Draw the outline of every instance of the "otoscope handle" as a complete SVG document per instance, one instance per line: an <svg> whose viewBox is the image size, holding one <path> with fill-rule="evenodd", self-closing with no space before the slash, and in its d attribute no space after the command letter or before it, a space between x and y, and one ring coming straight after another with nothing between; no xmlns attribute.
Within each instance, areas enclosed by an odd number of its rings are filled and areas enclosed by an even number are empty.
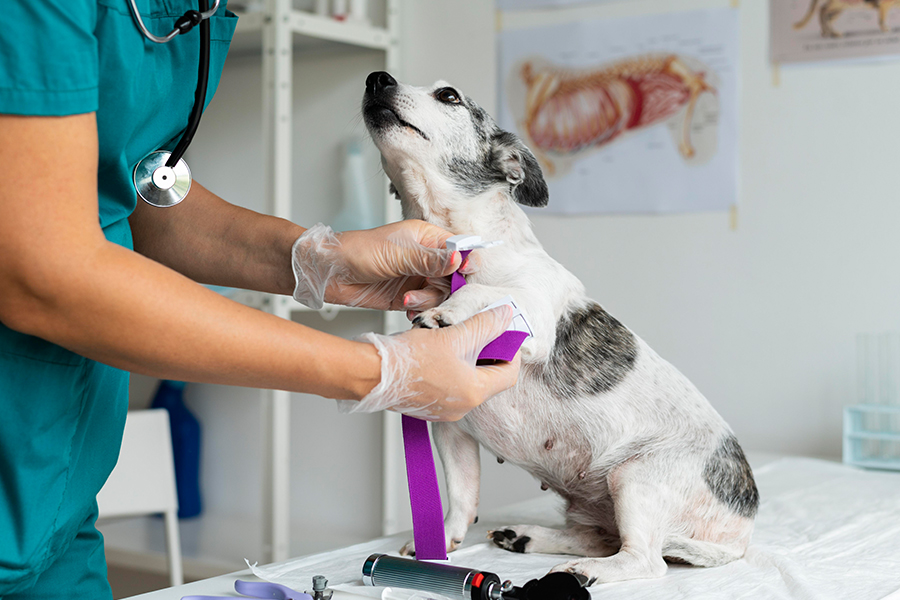
<svg viewBox="0 0 900 600"><path fill-rule="evenodd" d="M363 568L363 581L365 585L406 588L436 593L458 600L501 600L501 583L497 574L447 565L406 559L380 554L373 554L365 562Z"/></svg>

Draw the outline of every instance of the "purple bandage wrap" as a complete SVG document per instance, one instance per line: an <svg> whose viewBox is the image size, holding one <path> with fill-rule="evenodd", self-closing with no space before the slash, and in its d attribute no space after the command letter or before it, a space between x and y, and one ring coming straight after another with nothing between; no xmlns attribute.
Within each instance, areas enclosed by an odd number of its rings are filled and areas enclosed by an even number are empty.
<svg viewBox="0 0 900 600"><path fill-rule="evenodd" d="M402 415L402 424L415 547L416 560L447 560L443 512L430 440L426 422L411 416ZM512 360L529 333L509 329L484 347L478 358L508 361ZM457 271L451 276L451 294L467 284L464 276ZM471 251L460 251L464 261Z"/></svg>

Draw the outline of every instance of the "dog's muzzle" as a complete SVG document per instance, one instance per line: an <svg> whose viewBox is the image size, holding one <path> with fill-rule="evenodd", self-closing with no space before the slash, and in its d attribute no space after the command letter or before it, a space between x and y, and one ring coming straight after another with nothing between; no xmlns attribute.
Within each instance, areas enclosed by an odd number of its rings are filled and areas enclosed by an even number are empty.
<svg viewBox="0 0 900 600"><path fill-rule="evenodd" d="M426 140L430 139L422 130L401 118L393 107L393 98L398 88L398 83L389 73L382 71L370 73L367 78L363 106L363 115L369 129L382 129L394 125L398 125L409 128Z"/></svg>

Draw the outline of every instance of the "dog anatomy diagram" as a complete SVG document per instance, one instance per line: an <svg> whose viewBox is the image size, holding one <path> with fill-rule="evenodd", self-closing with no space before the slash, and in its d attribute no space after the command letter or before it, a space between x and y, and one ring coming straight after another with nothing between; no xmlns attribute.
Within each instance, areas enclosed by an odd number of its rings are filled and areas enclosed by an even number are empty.
<svg viewBox="0 0 900 600"><path fill-rule="evenodd" d="M809 7L804 17L792 26L798 30L804 28L818 12L820 28L822 37L842 37L843 33L834 28L833 22L845 11L849 9L867 9L877 13L879 29L884 33L889 32L888 19L890 10L898 5L898 0L823 0L820 7L820 0L809 0Z"/></svg>
<svg viewBox="0 0 900 600"><path fill-rule="evenodd" d="M737 173L737 10L724 8L615 19L585 20L500 32L501 126L518 133L537 156L552 192L548 211L567 214L616 212L670 212L726 209L736 201Z"/></svg>
<svg viewBox="0 0 900 600"><path fill-rule="evenodd" d="M900 0L770 0L771 57L774 63L783 63L828 60L855 59L889 56L895 58L900 52Z"/></svg>
<svg viewBox="0 0 900 600"><path fill-rule="evenodd" d="M548 175L554 176L560 163L568 164L582 153L615 141L630 131L661 124L676 118L673 133L676 139L677 150L684 159L705 162L715 150L715 145L707 145L700 155L691 139L691 128L696 106L702 94L716 95L716 88L707 81L707 69L695 61L672 54L647 54L633 57L594 69L573 70L542 63L539 59L523 61L517 73L525 87L524 115L516 115ZM717 102L712 100L711 118L695 124L698 131L715 126L718 120Z"/></svg>

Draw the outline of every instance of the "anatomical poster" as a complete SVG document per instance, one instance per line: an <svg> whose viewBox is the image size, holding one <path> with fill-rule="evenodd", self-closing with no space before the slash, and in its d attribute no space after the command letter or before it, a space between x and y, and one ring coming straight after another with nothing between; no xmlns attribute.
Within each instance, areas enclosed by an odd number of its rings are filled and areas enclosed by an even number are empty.
<svg viewBox="0 0 900 600"><path fill-rule="evenodd" d="M900 57L900 3L895 0L770 0L770 19L771 61L778 63L850 59L862 60L888 56Z"/></svg>
<svg viewBox="0 0 900 600"><path fill-rule="evenodd" d="M736 203L738 176L738 14L736 9L721 8L637 17L584 21L520 29L509 29L499 32L500 126L517 133L536 154L550 189L550 205L544 211L563 214L654 213L725 210Z"/></svg>

